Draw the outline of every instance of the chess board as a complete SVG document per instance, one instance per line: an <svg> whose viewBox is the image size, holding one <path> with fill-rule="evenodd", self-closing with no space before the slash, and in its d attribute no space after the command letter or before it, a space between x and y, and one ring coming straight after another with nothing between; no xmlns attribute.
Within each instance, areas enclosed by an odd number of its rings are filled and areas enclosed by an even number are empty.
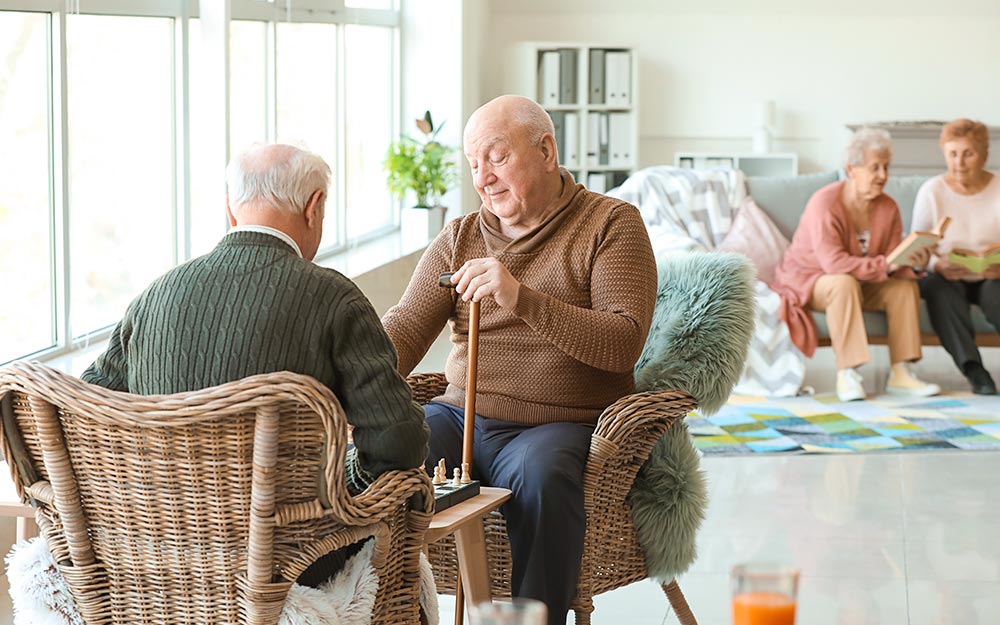
<svg viewBox="0 0 1000 625"><path fill-rule="evenodd" d="M480 493L480 483L474 480L468 483L456 485L450 480L442 484L434 486L435 513L440 512L463 501L474 497Z"/></svg>

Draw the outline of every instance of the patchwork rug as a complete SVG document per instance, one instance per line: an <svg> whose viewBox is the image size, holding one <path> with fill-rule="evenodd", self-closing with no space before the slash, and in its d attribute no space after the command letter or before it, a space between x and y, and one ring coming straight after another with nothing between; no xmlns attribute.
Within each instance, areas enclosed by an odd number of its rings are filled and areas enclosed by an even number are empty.
<svg viewBox="0 0 1000 625"><path fill-rule="evenodd" d="M977 450L1000 449L1000 396L986 397L965 393L918 399L889 396L878 396L865 401L839 402L835 395L810 397L772 398L734 395L717 414L707 418L692 412L687 422L697 448L707 455L735 455L755 453L828 453L954 449Z"/></svg>

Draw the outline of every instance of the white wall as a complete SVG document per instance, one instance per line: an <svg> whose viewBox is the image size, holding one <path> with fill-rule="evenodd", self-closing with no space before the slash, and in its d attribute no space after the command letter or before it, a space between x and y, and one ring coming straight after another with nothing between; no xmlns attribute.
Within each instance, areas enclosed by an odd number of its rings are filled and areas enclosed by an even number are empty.
<svg viewBox="0 0 1000 625"><path fill-rule="evenodd" d="M775 151L796 151L800 157L800 172L837 168L850 123L897 120L949 120L963 115L993 125L1000 123L1000 2L985 0L884 0L880 3L846 0L836 3L778 0L711 0L701 3L642 0L491 0L490 49L501 50L518 41L604 42L635 47L639 55L640 105L640 165L672 164L674 151L707 150L750 151L752 134L761 101L774 99L777 110ZM483 99L504 93L502 55L490 55L482 70L490 77Z"/></svg>

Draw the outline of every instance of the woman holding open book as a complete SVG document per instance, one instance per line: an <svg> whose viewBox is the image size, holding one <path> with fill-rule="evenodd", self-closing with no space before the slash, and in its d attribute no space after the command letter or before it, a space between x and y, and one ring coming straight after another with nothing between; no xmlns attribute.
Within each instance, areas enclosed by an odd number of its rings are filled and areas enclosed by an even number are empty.
<svg viewBox="0 0 1000 625"><path fill-rule="evenodd" d="M788 325L793 341L806 356L813 356L818 340L811 310L824 311L837 363L837 396L842 402L866 397L861 375L855 369L869 360L868 341L861 310L884 310L888 318L888 343L892 367L887 386L887 392L925 396L937 394L940 387L916 379L908 365L922 357L918 320L919 293L915 280L918 274L905 264L926 265L931 252L926 248L915 250L897 264L889 263L886 257L902 240L902 224L897 202L883 193L891 157L891 142L887 131L864 128L855 133L844 155L847 178L821 188L810 199L771 286L782 296L782 317Z"/></svg>
<svg viewBox="0 0 1000 625"><path fill-rule="evenodd" d="M985 124L967 119L959 119L946 124L942 129L940 142L947 164L947 173L932 178L923 184L916 197L912 230L925 229L945 217L951 217L951 224L929 262L929 273L920 280L920 291L927 303L931 322L942 343L977 394L995 394L997 390L992 377L985 369L975 341L975 333L970 310L970 303L978 304L992 325L1000 330L1000 193L1000 179L984 168L988 158L989 136Z"/></svg>

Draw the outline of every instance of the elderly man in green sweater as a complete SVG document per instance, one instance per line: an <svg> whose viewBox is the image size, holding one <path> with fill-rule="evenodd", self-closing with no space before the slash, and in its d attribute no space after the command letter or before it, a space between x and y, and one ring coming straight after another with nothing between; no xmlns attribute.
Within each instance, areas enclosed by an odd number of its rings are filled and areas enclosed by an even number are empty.
<svg viewBox="0 0 1000 625"><path fill-rule="evenodd" d="M469 118L464 134L464 149L482 205L479 211L451 222L428 248L400 302L382 320L398 351L400 373L409 374L447 322L451 322L453 347L445 369L449 385L444 395L425 406L432 434L428 470L443 456L450 467L460 464L470 300L482 301L473 477L486 484L512 489L513 497L504 508L513 557L512 590L515 596L537 598L548 605L550 625L564 623L579 575L585 529L582 476L594 427L603 409L634 390L633 367L641 352L650 325L655 302L657 277L653 252L639 211L632 205L587 190L559 165L552 122L543 108L527 98L505 95L484 105ZM437 275L454 271L455 290L436 288Z"/></svg>
<svg viewBox="0 0 1000 625"><path fill-rule="evenodd" d="M336 271L311 263L320 245L325 204L331 171L321 157L288 145L258 145L235 158L227 170L227 210L232 228L212 252L183 264L157 279L129 305L124 317L114 329L107 349L81 376L85 381L113 389L140 394L174 393L206 388L256 374L286 370L311 375L334 391L353 426L354 444L347 458L348 489L360 493L383 471L421 466L427 454L428 430L421 407L413 402L408 385L396 370L397 355L369 301L353 282ZM299 581L315 586L341 565L343 553L310 567Z"/></svg>

